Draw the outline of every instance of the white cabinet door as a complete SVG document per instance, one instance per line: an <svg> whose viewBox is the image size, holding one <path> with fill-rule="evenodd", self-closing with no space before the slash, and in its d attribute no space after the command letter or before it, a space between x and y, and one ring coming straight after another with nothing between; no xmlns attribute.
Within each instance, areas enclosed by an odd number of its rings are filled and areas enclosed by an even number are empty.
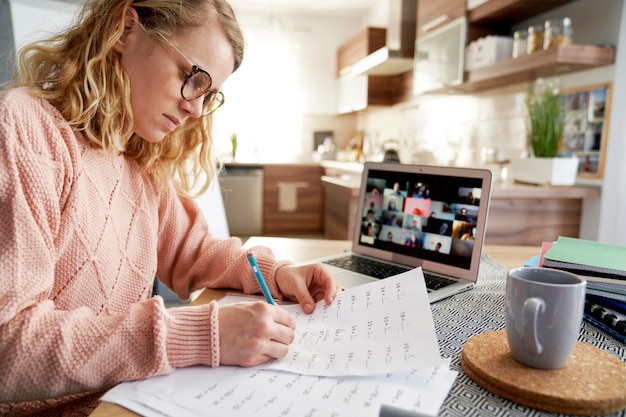
<svg viewBox="0 0 626 417"><path fill-rule="evenodd" d="M337 113L347 113L364 109L367 107L368 85L368 75L357 75L352 77L341 78L337 80L338 101L337 106Z"/></svg>
<svg viewBox="0 0 626 417"><path fill-rule="evenodd" d="M427 91L459 84L463 82L464 61L467 26L466 18L462 17L416 40L413 92L417 95Z"/></svg>

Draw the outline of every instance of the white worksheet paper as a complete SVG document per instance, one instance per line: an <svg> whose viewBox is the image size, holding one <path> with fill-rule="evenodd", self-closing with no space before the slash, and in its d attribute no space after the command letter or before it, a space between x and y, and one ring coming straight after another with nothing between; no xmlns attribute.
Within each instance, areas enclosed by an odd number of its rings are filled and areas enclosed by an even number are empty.
<svg viewBox="0 0 626 417"><path fill-rule="evenodd" d="M208 415L277 416L345 415L378 416L381 404L426 415L436 415L458 373L449 370L450 360L440 358L430 306L421 267L402 274L341 292L329 307L321 300L311 315L303 314L298 304L279 305L292 313L296 320L297 336L286 357L255 368L227 367L210 368L202 366L180 369L169 375L119 385L105 394L103 400L119 404L147 416L204 416ZM227 295L221 304L259 298Z"/></svg>
<svg viewBox="0 0 626 417"><path fill-rule="evenodd" d="M428 297L421 268L417 268L395 276L352 288L339 293L333 303L327 306L323 300L317 303L314 313L304 314L298 304L279 306L293 313L296 323L296 337L286 357L271 361L261 366L265 369L282 370L304 374L322 376L369 375L403 371L435 366L441 361Z"/></svg>
<svg viewBox="0 0 626 417"><path fill-rule="evenodd" d="M343 416L352 415L378 417L382 404L422 415L436 416L458 373L449 370L449 360L445 360L437 367L373 377L321 377L296 374L280 371L232 367L223 367L211 369L204 367L194 367L179 369L170 375L157 377L144 381L122 384L107 393L102 400L119 404L147 417L166 416L248 416L263 417L267 416L300 417L316 415L325 416Z"/></svg>

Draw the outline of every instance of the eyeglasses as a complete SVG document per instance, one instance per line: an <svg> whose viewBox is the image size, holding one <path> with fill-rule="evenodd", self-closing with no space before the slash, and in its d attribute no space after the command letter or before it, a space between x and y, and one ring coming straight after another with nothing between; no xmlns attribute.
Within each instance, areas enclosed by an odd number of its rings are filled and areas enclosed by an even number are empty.
<svg viewBox="0 0 626 417"><path fill-rule="evenodd" d="M192 69L190 73L185 75L180 92L182 97L189 102L205 95L203 102L203 111L202 116L210 115L223 105L225 100L224 94L220 91L216 90L210 90L212 83L212 79L209 73L192 63L190 59L162 34L157 32L159 36L191 65Z"/></svg>

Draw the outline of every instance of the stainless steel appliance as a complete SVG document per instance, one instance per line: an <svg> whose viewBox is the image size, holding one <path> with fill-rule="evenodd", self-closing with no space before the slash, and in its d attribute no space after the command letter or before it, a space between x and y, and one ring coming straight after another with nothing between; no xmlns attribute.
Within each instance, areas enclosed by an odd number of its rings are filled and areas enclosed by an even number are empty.
<svg viewBox="0 0 626 417"><path fill-rule="evenodd" d="M255 164L226 164L225 168L220 174L222 193L230 234L234 236L240 236L260 235L263 231L263 166Z"/></svg>

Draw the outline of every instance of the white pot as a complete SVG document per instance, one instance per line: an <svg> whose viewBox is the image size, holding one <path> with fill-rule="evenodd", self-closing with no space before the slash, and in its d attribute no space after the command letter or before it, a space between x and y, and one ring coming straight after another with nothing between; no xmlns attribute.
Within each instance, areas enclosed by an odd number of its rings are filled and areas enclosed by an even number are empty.
<svg viewBox="0 0 626 417"><path fill-rule="evenodd" d="M511 159L509 167L509 178L522 182L541 185L566 186L574 185L576 180L580 160L576 157L558 157L554 158L534 157L522 159Z"/></svg>

